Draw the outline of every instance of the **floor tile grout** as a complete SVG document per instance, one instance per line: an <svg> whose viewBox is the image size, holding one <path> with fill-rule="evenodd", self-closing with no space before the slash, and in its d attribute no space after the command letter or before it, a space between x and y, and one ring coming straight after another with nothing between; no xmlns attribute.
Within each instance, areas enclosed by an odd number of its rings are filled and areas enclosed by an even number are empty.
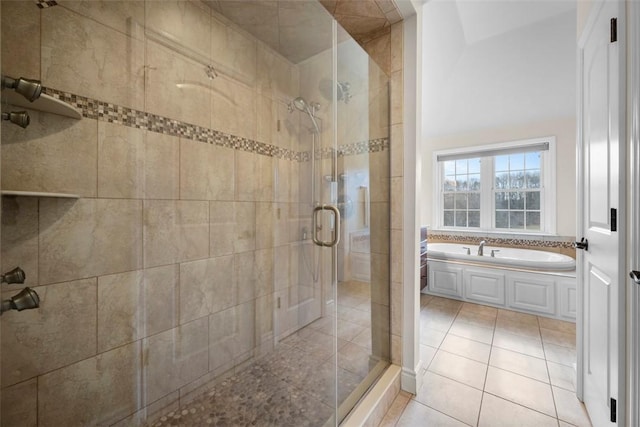
<svg viewBox="0 0 640 427"><path fill-rule="evenodd" d="M537 338L531 335L515 333L499 327L498 323L501 318L499 308L494 316L469 309L466 303L454 304L435 304L431 307L437 306L440 313L435 313L436 318L440 315L445 318L454 315L446 331L433 330L444 335L437 348L421 342L420 344L436 350L434 355L422 374L424 375L428 372L433 375L437 375L459 384L481 391L480 405L476 425L479 425L485 401L485 394L487 394L551 418L559 425L560 420L553 387L574 393L576 391L552 384L552 379L548 363L555 363L561 366L571 367L562 363L547 359L548 345L553 345L575 351L574 348L550 342L542 337L542 329L567 334L572 333L565 330L542 328L540 317L536 316L536 324L520 322L522 324L529 324L537 330ZM541 411L511 400L505 397L486 391L490 367L542 384L548 387L553 402L555 417ZM482 390L437 372L431 371L433 360L441 352L485 365L486 370ZM499 349L540 361L544 361L547 382L543 381L536 377L529 376L520 372L510 370L506 367L492 366L491 361L495 349ZM489 346L489 354L486 364L475 359L444 349L443 345L449 336ZM499 331L506 333L525 341L530 340L539 342L542 353L541 357L508 348L504 348L495 344L496 334ZM456 335L456 331L452 331L454 325L463 323L491 330L491 343L475 340L467 336ZM493 328L482 322L477 323L468 317L460 316L468 314L482 316L488 319L493 318ZM430 316L429 310L432 300L421 306L421 316ZM415 396L411 399L444 415L457 419L456 417L418 401Z"/></svg>

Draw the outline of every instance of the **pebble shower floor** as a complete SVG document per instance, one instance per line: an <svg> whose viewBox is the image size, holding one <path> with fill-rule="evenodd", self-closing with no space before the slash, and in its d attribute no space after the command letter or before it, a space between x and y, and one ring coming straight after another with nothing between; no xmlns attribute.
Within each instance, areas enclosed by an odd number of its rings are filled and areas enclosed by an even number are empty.
<svg viewBox="0 0 640 427"><path fill-rule="evenodd" d="M234 375L219 381L191 401L149 423L148 427L185 426L276 426L281 427L324 426L334 413L335 397L336 359L334 338L332 334L335 320L338 333L338 365L337 380L338 402L343 401L365 377L369 370L371 341L369 284L359 282L340 283L338 309L337 318L323 317L281 341L273 352Z"/></svg>

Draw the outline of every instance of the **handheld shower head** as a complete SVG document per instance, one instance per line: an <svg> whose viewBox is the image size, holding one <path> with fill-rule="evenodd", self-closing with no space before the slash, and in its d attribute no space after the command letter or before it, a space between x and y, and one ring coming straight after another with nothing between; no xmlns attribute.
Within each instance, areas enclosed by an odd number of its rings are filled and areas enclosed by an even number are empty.
<svg viewBox="0 0 640 427"><path fill-rule="evenodd" d="M292 105L298 110L307 114L310 118L314 127L316 132L320 133L319 127L315 118L315 111L319 108L319 104L311 102L313 103L309 104L303 97L296 97L289 105L290 112L294 110L290 107Z"/></svg>
<svg viewBox="0 0 640 427"><path fill-rule="evenodd" d="M23 128L25 128L29 125L30 121L30 117L26 111L18 111L20 112L1 113L1 119L9 121Z"/></svg>
<svg viewBox="0 0 640 427"><path fill-rule="evenodd" d="M24 96L28 100L32 102L40 97L42 90L42 86L40 82L36 80L31 80L23 78L14 79L8 76L2 76L1 83L2 89L7 88L14 89L18 93Z"/></svg>

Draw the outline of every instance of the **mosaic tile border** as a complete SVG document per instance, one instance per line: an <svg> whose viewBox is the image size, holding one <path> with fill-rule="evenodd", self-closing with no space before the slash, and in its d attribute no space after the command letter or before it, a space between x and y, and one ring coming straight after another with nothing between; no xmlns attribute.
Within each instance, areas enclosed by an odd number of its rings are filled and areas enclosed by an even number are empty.
<svg viewBox="0 0 640 427"><path fill-rule="evenodd" d="M459 235L435 232L428 234L428 240L433 240L446 241L456 243L464 243L479 244L483 239L488 245L499 246L506 246L519 247L524 246L546 248L552 248L573 249L573 244L574 238L566 237L561 237L552 239L531 237L531 239L525 238L510 238L490 237Z"/></svg>
<svg viewBox="0 0 640 427"><path fill-rule="evenodd" d="M42 91L48 95L67 103L80 110L83 117L117 124L163 134L190 139L196 141L277 158L301 162L310 161L311 157L310 152L299 152L250 139L195 125L162 116L133 109L46 87ZM341 145L338 149L338 156L344 156L383 151L389 148L390 143L388 138L379 138L371 140ZM332 154L333 149L317 150L316 157L327 158Z"/></svg>

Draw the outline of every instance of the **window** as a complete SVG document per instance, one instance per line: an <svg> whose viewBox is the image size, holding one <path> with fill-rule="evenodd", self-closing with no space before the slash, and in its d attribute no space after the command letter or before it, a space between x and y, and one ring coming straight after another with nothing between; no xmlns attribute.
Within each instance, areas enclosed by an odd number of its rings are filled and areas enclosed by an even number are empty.
<svg viewBox="0 0 640 427"><path fill-rule="evenodd" d="M480 171L480 158L465 159L445 161L444 166L443 202L444 212L443 225L451 227L480 227L480 182L481 178Z"/></svg>
<svg viewBox="0 0 640 427"><path fill-rule="evenodd" d="M436 228L475 231L489 231L519 233L555 233L555 137L459 149L434 152L434 168L437 199L435 205Z"/></svg>

